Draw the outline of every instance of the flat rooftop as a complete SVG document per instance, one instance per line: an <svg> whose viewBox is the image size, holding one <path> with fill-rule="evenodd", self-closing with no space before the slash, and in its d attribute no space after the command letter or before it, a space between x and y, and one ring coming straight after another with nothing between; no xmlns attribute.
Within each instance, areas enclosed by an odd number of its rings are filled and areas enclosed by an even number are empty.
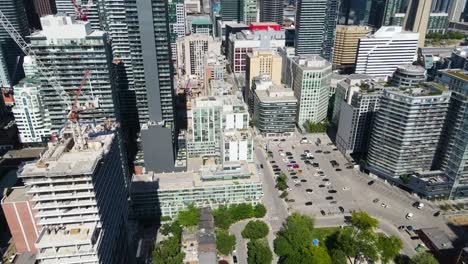
<svg viewBox="0 0 468 264"><path fill-rule="evenodd" d="M148 183L157 181L159 184L159 190L162 191L173 190L190 189L200 187L219 186L223 186L235 184L245 184L260 183L260 179L256 171L256 169L253 163L240 162L242 168L237 172L242 173L249 174L250 178L229 179L202 180L202 175L206 175L208 179L211 176L210 173L223 173L217 165L209 166L202 172L198 171L163 173L158 174L151 172L144 174L134 175L132 181L135 182L146 182ZM227 173L236 173L236 171L224 171Z"/></svg>
<svg viewBox="0 0 468 264"><path fill-rule="evenodd" d="M294 93L292 89L291 88L287 88L283 85L274 85L269 88L265 90L256 89L255 92L261 102L271 103L284 102L296 102L297 104L297 99L294 95Z"/></svg>
<svg viewBox="0 0 468 264"><path fill-rule="evenodd" d="M39 148L25 148L18 150L10 150L5 154L4 154L2 158L5 159L22 159L35 158L39 158L41 154L42 153L47 149L42 147L41 147Z"/></svg>
<svg viewBox="0 0 468 264"><path fill-rule="evenodd" d="M93 235L97 228L96 223L88 223L84 224L68 224L62 228L58 227L43 227L39 236L36 242L39 248L64 247L79 245L91 245Z"/></svg>
<svg viewBox="0 0 468 264"><path fill-rule="evenodd" d="M418 231L422 233L423 233L428 237L431 242L438 250L453 249L454 247L452 241L449 236L448 234L447 234L442 230L438 228L434 227L435 228L422 228Z"/></svg>
<svg viewBox="0 0 468 264"><path fill-rule="evenodd" d="M324 70L329 67L331 68L331 63L325 60L325 59L318 55L304 55L302 56L297 56L292 58L292 59L296 65L298 65L301 69L306 70Z"/></svg>
<svg viewBox="0 0 468 264"><path fill-rule="evenodd" d="M66 127L60 139L48 143L48 147L39 160L25 164L20 171L19 177L25 177L44 176L49 177L69 175L88 175L93 173L98 161L109 151L114 135L114 131L115 127L109 127L106 125L98 125L82 124L81 128L83 132L83 145L75 144L70 127Z"/></svg>

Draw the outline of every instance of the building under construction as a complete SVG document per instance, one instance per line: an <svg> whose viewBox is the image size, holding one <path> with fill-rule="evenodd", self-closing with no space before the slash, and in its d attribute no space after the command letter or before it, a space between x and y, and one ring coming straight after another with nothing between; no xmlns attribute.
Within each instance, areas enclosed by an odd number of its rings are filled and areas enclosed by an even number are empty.
<svg viewBox="0 0 468 264"><path fill-rule="evenodd" d="M110 122L97 125L87 123L77 124L78 128L71 129L72 125L68 122L60 137L48 143L48 147L39 160L25 164L18 172L18 176L23 179L33 204L33 211L39 230L35 245L37 249L37 260L41 263L130 263L128 249L128 241L126 227L128 210L127 203L127 193L123 168L116 129L116 125ZM71 130L80 130L78 135Z"/></svg>

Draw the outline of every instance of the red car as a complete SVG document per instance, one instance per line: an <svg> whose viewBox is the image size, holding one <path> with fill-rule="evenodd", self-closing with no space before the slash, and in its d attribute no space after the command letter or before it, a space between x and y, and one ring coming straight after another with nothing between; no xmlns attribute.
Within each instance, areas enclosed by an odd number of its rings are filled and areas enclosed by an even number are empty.
<svg viewBox="0 0 468 264"><path fill-rule="evenodd" d="M293 164L287 164L288 169L289 168L292 168L293 166Z"/></svg>
<svg viewBox="0 0 468 264"><path fill-rule="evenodd" d="M298 166L300 165L296 164L291 165L294 167L292 168L298 169L300 167Z"/></svg>

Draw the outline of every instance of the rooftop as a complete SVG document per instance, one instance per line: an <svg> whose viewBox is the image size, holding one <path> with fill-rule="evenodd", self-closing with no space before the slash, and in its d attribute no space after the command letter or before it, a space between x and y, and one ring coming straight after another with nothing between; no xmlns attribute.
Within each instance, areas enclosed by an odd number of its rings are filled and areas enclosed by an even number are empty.
<svg viewBox="0 0 468 264"><path fill-rule="evenodd" d="M99 160L109 151L114 135L115 126L110 126L107 124L98 125L88 124L81 124L83 145L74 142L70 125L68 122L59 140L48 142L48 147L39 160L25 164L19 172L19 177L27 177L44 176L49 177L69 175L88 175L93 174L95 168Z"/></svg>
<svg viewBox="0 0 468 264"><path fill-rule="evenodd" d="M253 164L244 162L226 163L228 164L237 164L237 170L227 167L224 171L221 165L214 165L202 166L199 171L178 172L168 173L161 173L157 174L153 172L138 175L134 175L132 181L135 182L159 182L159 191L189 189L212 186L223 186L237 184L243 184L260 183L260 179L256 172L255 166ZM247 175L250 177L244 178L236 178L231 176L236 175ZM225 179L221 178L226 175Z"/></svg>
<svg viewBox="0 0 468 264"><path fill-rule="evenodd" d="M465 81L468 81L468 71L464 71L458 70L459 71L453 70L448 70L447 73L448 74L456 77L461 79Z"/></svg>
<svg viewBox="0 0 468 264"><path fill-rule="evenodd" d="M303 56L293 57L292 59L296 65L298 65L301 69L306 70L324 70L327 68L331 68L331 63L325 60L325 59L318 55L307 55Z"/></svg>
<svg viewBox="0 0 468 264"><path fill-rule="evenodd" d="M400 38L407 39L416 39L416 41L419 37L419 34L408 31L403 31L402 27L398 26L383 26L373 34L369 34L368 36L364 37L363 38L363 39L376 38L393 38L402 39Z"/></svg>
<svg viewBox="0 0 468 264"><path fill-rule="evenodd" d="M192 25L210 25L212 24L211 19L209 15L202 15L200 16L188 16L187 19L191 19Z"/></svg>
<svg viewBox="0 0 468 264"><path fill-rule="evenodd" d="M59 227L58 226L54 227L43 227L39 236L37 239L36 243L40 248L63 247L82 245L89 245L93 244L92 239L95 232L99 232L99 230L96 223L88 223L84 224L69 224L65 226Z"/></svg>
<svg viewBox="0 0 468 264"><path fill-rule="evenodd" d="M267 102L271 103L278 102L297 102L297 98L294 95L294 93L292 89L288 87L283 84L279 85L280 84L273 84L273 85L266 89L267 90L257 89L256 88L255 93L261 102Z"/></svg>
<svg viewBox="0 0 468 264"><path fill-rule="evenodd" d="M35 158L39 158L41 154L45 151L45 148L39 147L35 148L25 148L17 150L10 150L5 154L4 154L2 158L5 159L20 159Z"/></svg>
<svg viewBox="0 0 468 264"><path fill-rule="evenodd" d="M453 249L454 247L450 238L444 231L438 228L434 227L435 228L422 228L418 231L426 235L430 241L436 248L438 250Z"/></svg>

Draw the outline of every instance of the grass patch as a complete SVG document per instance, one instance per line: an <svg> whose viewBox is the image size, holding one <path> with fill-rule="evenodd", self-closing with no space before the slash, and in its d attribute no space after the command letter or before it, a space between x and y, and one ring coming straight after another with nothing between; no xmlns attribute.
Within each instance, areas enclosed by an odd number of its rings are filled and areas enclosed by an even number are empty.
<svg viewBox="0 0 468 264"><path fill-rule="evenodd" d="M323 228L314 228L312 231L312 235L313 239L319 239L321 245L325 245L328 250L329 250L333 249L335 245L336 237L340 229L340 227L325 227Z"/></svg>

